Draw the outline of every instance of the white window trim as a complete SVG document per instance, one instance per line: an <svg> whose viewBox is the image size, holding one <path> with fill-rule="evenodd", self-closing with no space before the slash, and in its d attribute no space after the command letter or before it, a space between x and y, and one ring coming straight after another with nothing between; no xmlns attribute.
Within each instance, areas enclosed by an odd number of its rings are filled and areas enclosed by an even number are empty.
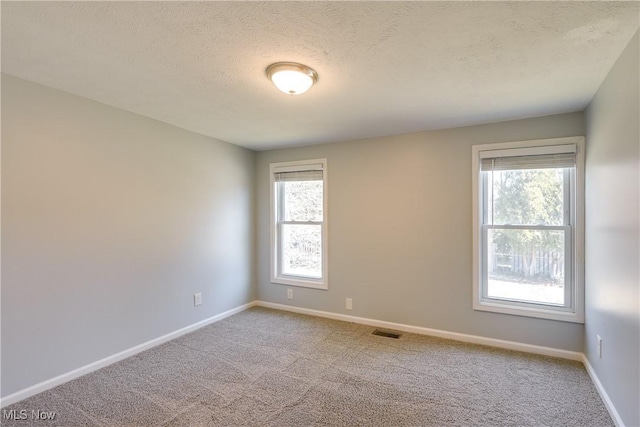
<svg viewBox="0 0 640 427"><path fill-rule="evenodd" d="M472 171L473 235L473 309L477 310L578 323L584 323L584 184L585 140L583 136L551 139L476 145L472 146ZM576 147L575 192L575 211L573 276L572 299L571 309L548 309L538 306L519 304L498 303L485 300L482 295L483 264L481 258L482 229L481 225L482 217L480 198L483 189L480 168L481 157L486 157L489 150L498 150L565 145L574 143Z"/></svg>
<svg viewBox="0 0 640 427"><path fill-rule="evenodd" d="M271 283L324 290L328 290L328 201L327 192L328 184L327 158L301 161L282 162L270 164L270 224L271 234L270 259ZM278 201L276 200L277 194L275 190L275 173L280 172L302 171L321 167L323 172L323 206L322 237L322 278L317 280L278 275L278 254L276 206Z"/></svg>

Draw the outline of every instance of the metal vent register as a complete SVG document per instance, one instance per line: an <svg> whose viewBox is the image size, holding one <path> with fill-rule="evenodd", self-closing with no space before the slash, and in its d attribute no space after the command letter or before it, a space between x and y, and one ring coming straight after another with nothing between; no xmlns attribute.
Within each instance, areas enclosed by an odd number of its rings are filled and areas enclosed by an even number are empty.
<svg viewBox="0 0 640 427"><path fill-rule="evenodd" d="M393 332L378 330L377 328L372 334L374 335L391 338L398 339L401 337L401 334Z"/></svg>

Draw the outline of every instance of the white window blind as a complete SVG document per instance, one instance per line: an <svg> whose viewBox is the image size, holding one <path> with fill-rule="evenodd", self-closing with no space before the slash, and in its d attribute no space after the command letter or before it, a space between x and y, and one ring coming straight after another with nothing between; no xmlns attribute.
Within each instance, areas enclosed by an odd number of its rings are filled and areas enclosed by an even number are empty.
<svg viewBox="0 0 640 427"><path fill-rule="evenodd" d="M506 157L484 158L481 161L481 171L517 170L530 169L568 168L576 166L576 157L575 153L562 153L560 154L530 155Z"/></svg>
<svg viewBox="0 0 640 427"><path fill-rule="evenodd" d="M321 181L323 178L323 170L308 170L306 171L277 172L274 175L275 182L282 182L305 181Z"/></svg>

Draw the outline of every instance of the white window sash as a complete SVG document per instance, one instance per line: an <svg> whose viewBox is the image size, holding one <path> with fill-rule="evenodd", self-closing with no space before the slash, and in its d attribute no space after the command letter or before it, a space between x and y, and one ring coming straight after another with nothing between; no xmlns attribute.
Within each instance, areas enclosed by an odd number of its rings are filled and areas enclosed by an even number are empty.
<svg viewBox="0 0 640 427"><path fill-rule="evenodd" d="M565 224L557 226L551 225L527 225L497 224L489 223L488 212L489 181L487 178L487 174L483 173L482 188L482 211L481 240L480 244L482 256L481 267L482 274L481 281L482 301L515 306L528 307L543 307L547 309L562 310L571 310L573 306L572 298L574 282L572 273L573 263L572 239L571 214L568 192L572 185L573 175L567 169L563 175L563 199L565 204L563 217ZM487 249L489 229L541 230L557 230L564 231L564 261L565 265L564 288L564 303L560 305L520 300L509 298L488 297L488 256ZM512 150L499 150L505 152Z"/></svg>
<svg viewBox="0 0 640 427"><path fill-rule="evenodd" d="M573 309L573 302L571 296L573 292L573 276L572 272L573 266L572 262L573 258L572 244L573 238L572 228L570 225L558 226L547 226L541 225L537 226L515 225L489 225L487 224L482 226L482 288L481 292L483 300L509 304L513 303L522 305L528 307L546 307L558 309L563 308L569 310ZM488 253L487 249L488 241L488 230L494 230L496 229L501 230L505 229L526 230L536 230L563 231L564 237L564 301L563 305L513 299L509 298L490 297L488 294Z"/></svg>
<svg viewBox="0 0 640 427"><path fill-rule="evenodd" d="M584 195L584 137L567 137L554 139L477 145L472 147L473 171L473 196L474 266L473 308L477 310L580 323L584 323L584 286L583 282L584 252L582 246L584 242ZM492 229L553 229L564 230L565 242L565 285L565 306L550 305L511 300L500 300L496 298L487 298L487 287L484 273L487 268L487 251L485 247L487 240L487 230ZM492 159L491 164L508 164L506 157L548 156L532 159L539 161L537 167L550 163L549 167L563 167L568 158L570 167L564 167L564 205L563 225L509 225L486 224L489 212L487 193L487 173L483 173L482 163L489 164L486 159ZM528 159L514 159L524 161Z"/></svg>
<svg viewBox="0 0 640 427"><path fill-rule="evenodd" d="M328 289L328 269L327 262L328 258L327 241L327 182L326 159L317 159L307 161L270 164L272 200L271 212L272 220L271 245L271 283L305 287L325 290ZM321 278L299 275L283 274L283 268L282 225L300 225L319 226L321 235ZM323 204L322 221L286 221L281 217L284 213L284 198L280 196L285 182L302 181L319 181L323 181Z"/></svg>

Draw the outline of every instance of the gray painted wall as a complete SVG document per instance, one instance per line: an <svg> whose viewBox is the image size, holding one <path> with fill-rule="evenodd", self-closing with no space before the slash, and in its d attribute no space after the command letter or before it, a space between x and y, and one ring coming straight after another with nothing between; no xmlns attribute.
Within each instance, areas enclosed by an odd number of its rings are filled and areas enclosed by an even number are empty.
<svg viewBox="0 0 640 427"><path fill-rule="evenodd" d="M254 300L254 184L255 156L253 152L124 111L5 75L2 79L2 396L12 393ZM193 306L193 293L203 292L203 305Z"/></svg>
<svg viewBox="0 0 640 427"><path fill-rule="evenodd" d="M472 311L472 210L471 145L476 144L584 135L583 113L568 114L447 130L331 144L257 152L257 190L258 299L265 301L444 330L576 351L583 350L583 325L485 312ZM328 163L329 291L294 288L294 300L286 300L286 286L269 283L269 163L327 157ZM346 297L353 298L353 311L344 310Z"/></svg>
<svg viewBox="0 0 640 427"><path fill-rule="evenodd" d="M640 199L640 138L639 37L637 33L610 72L587 109L586 206L586 315L584 352L627 427L640 425L640 230ZM599 333L603 340L602 359L598 357L596 350L596 337Z"/></svg>
<svg viewBox="0 0 640 427"><path fill-rule="evenodd" d="M471 310L471 144L582 135L586 132L582 113L576 113L447 130L255 153L127 112L8 76L2 75L2 397L253 300L261 300L476 335L585 352L627 425L639 425L640 382L639 233L638 37L637 33L587 110L587 319L585 340L582 325ZM294 301L286 300L286 286L269 283L268 164L275 162L323 157L329 160L329 291L294 288ZM595 356L595 333L604 337L604 358ZM203 291L204 305L193 308L192 294ZM354 298L354 311L344 310L345 297ZM257 289L251 286L257 275Z"/></svg>

